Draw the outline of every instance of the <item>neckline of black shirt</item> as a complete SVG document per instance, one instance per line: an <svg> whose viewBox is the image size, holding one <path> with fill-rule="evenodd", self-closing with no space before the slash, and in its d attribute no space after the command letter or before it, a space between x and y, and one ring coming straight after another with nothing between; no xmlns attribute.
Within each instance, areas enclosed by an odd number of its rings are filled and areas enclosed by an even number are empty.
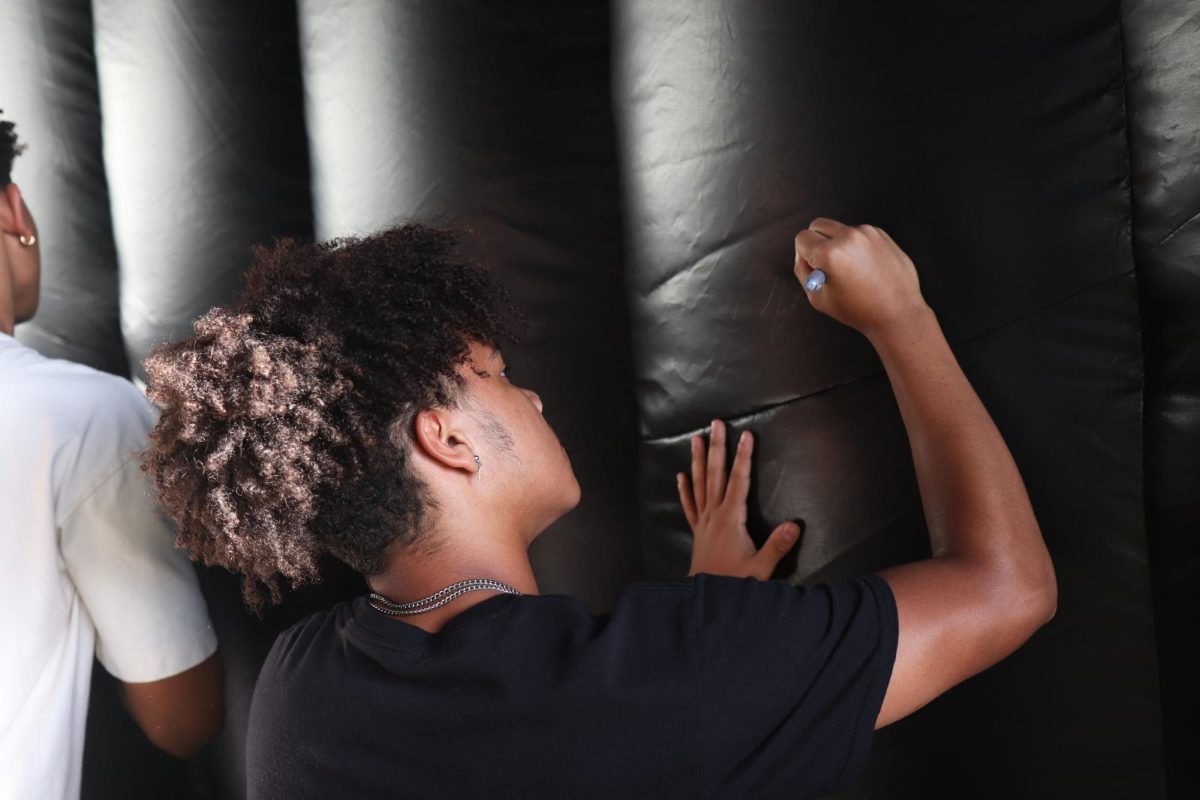
<svg viewBox="0 0 1200 800"><path fill-rule="evenodd" d="M388 648L418 654L425 654L434 645L451 637L461 630L513 610L520 602L529 600L532 596L501 593L489 597L463 610L445 622L439 631L432 633L412 624L378 611L369 604L369 598L365 595L356 598L351 602L349 627L354 631L367 636L375 643ZM553 595L538 595L543 598Z"/></svg>

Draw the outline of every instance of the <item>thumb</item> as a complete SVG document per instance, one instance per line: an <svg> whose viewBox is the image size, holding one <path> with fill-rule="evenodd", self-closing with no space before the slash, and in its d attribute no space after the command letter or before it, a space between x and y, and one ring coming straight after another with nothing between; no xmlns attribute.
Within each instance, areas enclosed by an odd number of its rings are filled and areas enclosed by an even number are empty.
<svg viewBox="0 0 1200 800"><path fill-rule="evenodd" d="M759 569L769 575L773 571L779 562L795 545L798 540L801 530L799 525L793 522L785 522L775 528L754 558L759 561Z"/></svg>

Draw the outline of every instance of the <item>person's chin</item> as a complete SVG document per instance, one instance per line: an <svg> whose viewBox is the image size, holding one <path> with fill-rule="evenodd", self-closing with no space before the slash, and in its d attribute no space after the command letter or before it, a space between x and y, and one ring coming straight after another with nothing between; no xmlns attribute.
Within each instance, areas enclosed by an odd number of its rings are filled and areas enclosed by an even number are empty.
<svg viewBox="0 0 1200 800"><path fill-rule="evenodd" d="M572 472L570 478L570 489L564 493L563 501L561 507L560 517L577 507L581 499L582 493L580 485Z"/></svg>
<svg viewBox="0 0 1200 800"><path fill-rule="evenodd" d="M574 489L573 493L575 497L575 502L572 507L579 502L581 494L581 489L577 477L574 472L573 465L569 455L564 446L563 451L566 463L566 470L570 476L570 482L574 485Z"/></svg>
<svg viewBox="0 0 1200 800"><path fill-rule="evenodd" d="M557 522L573 510L578 505L581 494L577 489L572 495L562 497L554 509L551 513L551 517L543 527L543 530Z"/></svg>

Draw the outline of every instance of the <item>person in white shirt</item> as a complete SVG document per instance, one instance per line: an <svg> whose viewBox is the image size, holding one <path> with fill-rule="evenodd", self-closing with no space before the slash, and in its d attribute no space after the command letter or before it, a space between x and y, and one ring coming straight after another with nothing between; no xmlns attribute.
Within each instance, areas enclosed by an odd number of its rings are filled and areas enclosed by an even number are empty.
<svg viewBox="0 0 1200 800"><path fill-rule="evenodd" d="M11 176L12 161L20 151L12 123L0 121L0 644L0 798L78 798L80 791L83 745L93 654L120 682L125 706L152 743L181 758L194 754L217 733L223 722L223 675L216 640L192 564L174 544L176 530L158 506L138 458L157 419L157 409L128 380L68 361L46 358L14 338L14 325L32 318L39 302L40 260L35 222Z"/></svg>

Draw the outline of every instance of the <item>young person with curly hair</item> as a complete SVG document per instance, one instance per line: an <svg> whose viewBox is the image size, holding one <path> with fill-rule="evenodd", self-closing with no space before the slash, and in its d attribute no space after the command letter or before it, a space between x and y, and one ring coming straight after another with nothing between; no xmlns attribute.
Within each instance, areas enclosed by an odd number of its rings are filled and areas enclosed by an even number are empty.
<svg viewBox="0 0 1200 800"><path fill-rule="evenodd" d="M934 550L933 559L804 589L769 577L800 531L784 523L756 550L745 527L753 435L742 435L728 475L724 423L714 419L710 440L693 436L691 475L679 474L680 498L695 537L690 575L678 581L630 583L605 615L592 615L568 595L540 595L526 551L533 540L581 499L570 460L543 416L540 397L510 377L502 348L519 329L506 294L484 268L455 254L455 233L419 223L326 244L281 243L258 252L239 303L210 310L195 324L195 336L157 350L146 362L152 398L164 408L146 463L193 556L244 574L249 602L278 596L279 583L315 580L317 558L331 553L364 573L372 593L307 618L278 637L258 679L251 711L247 765L250 797L802 797L844 788L861 772L874 728L891 723L1014 650L1055 611L1055 577L1020 478L995 427L963 376L919 290L912 261L880 230L819 219L797 237L795 270L815 308L861 330L876 346L892 380L910 435Z"/></svg>
<svg viewBox="0 0 1200 800"><path fill-rule="evenodd" d="M0 643L0 798L76 798L80 796L84 738L93 656L118 680L126 707L151 742L176 756L190 756L216 734L223 721L222 670L215 637L192 565L174 546L174 529L156 506L137 458L155 421L155 410L128 380L78 364L45 357L15 339L15 325L32 318L38 306L41 268L37 226L10 171L20 149L12 122L0 121L0 553Z"/></svg>

